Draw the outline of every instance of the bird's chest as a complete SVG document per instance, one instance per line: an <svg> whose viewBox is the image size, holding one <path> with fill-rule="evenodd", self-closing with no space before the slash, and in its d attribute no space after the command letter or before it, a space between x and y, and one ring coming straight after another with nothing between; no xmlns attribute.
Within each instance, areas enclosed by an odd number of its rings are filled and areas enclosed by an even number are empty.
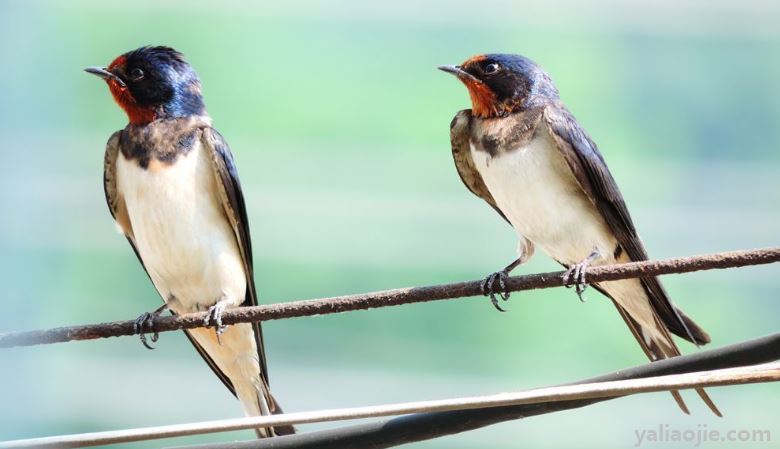
<svg viewBox="0 0 780 449"><path fill-rule="evenodd" d="M120 152L117 163L117 182L126 204L137 242L143 245L154 243L156 245L167 243L181 247L188 240L196 234L203 222L208 220L216 212L215 177L209 165L204 149L199 143L190 152L178 158L171 164L153 160L144 168L135 160L128 160Z"/></svg>
<svg viewBox="0 0 780 449"><path fill-rule="evenodd" d="M564 159L547 132L538 132L530 139L507 151L497 152L495 157L471 144L471 152L475 166L501 211L505 214L517 232L543 248L555 258L563 262L580 261L603 237L604 231L601 219L596 214L593 206L582 191Z"/></svg>
<svg viewBox="0 0 780 449"><path fill-rule="evenodd" d="M183 301L208 303L216 299L224 288L225 268L242 272L236 243L217 198L216 179L210 164L209 155L198 142L189 152L179 157L171 164L152 160L145 168L135 160L128 160L120 152L117 162L117 183L126 205L137 248L147 270L158 289L166 299L172 295ZM236 290L242 286L242 280L236 280Z"/></svg>

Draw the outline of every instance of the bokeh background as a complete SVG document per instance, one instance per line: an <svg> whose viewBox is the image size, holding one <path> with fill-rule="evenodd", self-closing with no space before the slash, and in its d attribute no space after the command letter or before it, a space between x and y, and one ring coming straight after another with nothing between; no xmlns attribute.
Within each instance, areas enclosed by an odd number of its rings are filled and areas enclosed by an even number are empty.
<svg viewBox="0 0 780 449"><path fill-rule="evenodd" d="M599 144L625 196L651 255L657 258L776 245L780 223L780 5L771 1L679 1L557 0L549 2L401 0L381 3L353 0L269 2L109 1L5 1L0 2L0 299L0 332L133 318L161 303L123 238L115 230L102 197L102 163L105 140L127 122L102 83L81 68L109 63L116 55L144 44L168 44L184 52L201 76L207 105L217 127L231 143L245 188L255 247L256 276L262 301L267 303L479 278L514 259L515 233L488 207L462 186L451 161L447 127L455 111L469 106L466 91L456 80L434 68L485 52L521 52L549 69L566 103ZM265 327L273 390L288 411L299 411L491 393L561 383L645 362L644 356L610 303L592 290L583 305L570 290L557 289L514 294L505 314L497 313L483 297L331 316L270 322ZM239 406L179 333L165 333L155 351L146 351L134 337L0 351L0 439L178 423L240 416ZM417 444L418 449L572 447L622 448L636 444L635 431L666 424L678 429L770 429L774 442L749 445L770 448L780 440L776 384L713 389L712 395L727 417L717 420L689 393L693 416L682 416L667 393L638 396ZM778 266L667 276L664 281L676 302L713 334L714 347L778 331ZM251 438L250 431L121 446L139 448ZM545 254L540 253L517 274L559 269ZM697 350L681 342L684 353Z"/></svg>

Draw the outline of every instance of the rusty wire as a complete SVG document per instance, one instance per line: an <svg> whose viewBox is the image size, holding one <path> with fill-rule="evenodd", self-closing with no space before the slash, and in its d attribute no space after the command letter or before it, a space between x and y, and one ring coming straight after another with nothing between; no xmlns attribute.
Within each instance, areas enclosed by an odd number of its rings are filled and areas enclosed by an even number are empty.
<svg viewBox="0 0 780 449"><path fill-rule="evenodd" d="M238 308L226 311L223 316L223 321L226 325L247 322L254 322L320 315L440 300L461 298L481 295L480 280L475 280L431 286L403 288L367 293ZM594 267L587 269L588 282L598 282L718 269L767 264L780 261L780 247L772 247L695 256ZM46 344L132 335L136 333L134 319L94 324L63 327L41 330L0 333L0 348ZM517 291L558 287L563 285L562 272L545 273L513 277L507 281L507 291ZM161 332L202 327L206 313L194 313L178 316L166 316L156 319L154 331Z"/></svg>

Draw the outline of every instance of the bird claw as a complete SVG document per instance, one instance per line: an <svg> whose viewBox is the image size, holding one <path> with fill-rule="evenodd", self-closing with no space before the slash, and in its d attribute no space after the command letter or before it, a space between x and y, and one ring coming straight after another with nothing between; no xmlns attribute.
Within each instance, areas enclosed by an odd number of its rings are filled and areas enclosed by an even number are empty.
<svg viewBox="0 0 780 449"><path fill-rule="evenodd" d="M491 302L496 309L502 312L507 311L498 304L497 296L501 298L503 301L507 301L510 297L510 293L507 289L506 283L509 277L506 271L502 270L488 275L481 283L480 288L483 295L490 297ZM498 290L495 289L496 282L498 282Z"/></svg>
<svg viewBox="0 0 780 449"><path fill-rule="evenodd" d="M159 333L155 329L154 322L156 318L158 318L161 313L167 309L167 305L164 305L152 312L145 312L138 317L134 322L134 333L139 335L140 342L148 349L153 350L156 348L149 343L146 336L146 332L152 332L150 339L152 343L156 343L159 338Z"/></svg>
<svg viewBox="0 0 780 449"><path fill-rule="evenodd" d="M588 259L584 261L576 264L567 269L563 276L563 283L566 288L570 288L574 287L577 295L581 302L585 302L586 301L583 295L588 286L586 279L586 270L590 262Z"/></svg>
<svg viewBox="0 0 780 449"><path fill-rule="evenodd" d="M204 326L214 326L218 343L222 344L219 340L221 335L223 334L226 328L223 324L222 319L222 315L227 306L227 301L220 300L213 306L209 307L206 317L204 319Z"/></svg>

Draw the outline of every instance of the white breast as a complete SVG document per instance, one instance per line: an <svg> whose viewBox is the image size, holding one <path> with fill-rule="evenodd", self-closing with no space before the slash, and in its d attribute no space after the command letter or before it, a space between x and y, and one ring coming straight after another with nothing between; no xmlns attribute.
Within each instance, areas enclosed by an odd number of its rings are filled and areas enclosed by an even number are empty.
<svg viewBox="0 0 780 449"><path fill-rule="evenodd" d="M124 198L139 253L158 291L177 313L202 310L212 305L222 296L227 296L239 303L243 301L246 283L241 256L235 238L216 195L216 179L211 167L210 156L200 143L196 142L191 150L169 165L153 161L147 169L143 169L134 161L128 161L119 153L117 164L117 186Z"/></svg>
<svg viewBox="0 0 780 449"><path fill-rule="evenodd" d="M560 262L569 264L581 261L595 248L611 258L616 242L603 219L578 185L576 180L546 130L540 130L527 145L493 157L483 151L478 151L472 144L471 153L476 167L497 204L519 234L530 240Z"/></svg>
<svg viewBox="0 0 780 449"><path fill-rule="evenodd" d="M542 128L527 145L493 158L487 153L471 148L473 160L485 183L497 204L519 234L530 240L559 262L569 265L580 262L596 248L602 257L594 261L593 265L615 263L614 254L617 242L608 226L596 208L580 188L563 157L546 131ZM637 278L600 283L600 287L607 291L653 338L663 338L658 332L655 316L643 286ZM622 263L627 260L624 252Z"/></svg>

